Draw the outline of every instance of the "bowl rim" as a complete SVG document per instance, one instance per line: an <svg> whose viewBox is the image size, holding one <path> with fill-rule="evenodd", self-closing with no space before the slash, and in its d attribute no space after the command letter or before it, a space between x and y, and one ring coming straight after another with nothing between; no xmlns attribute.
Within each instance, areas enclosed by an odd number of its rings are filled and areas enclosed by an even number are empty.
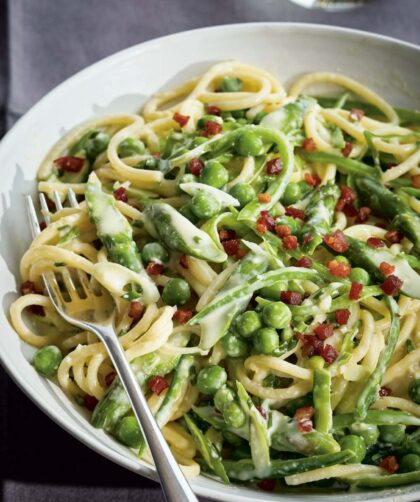
<svg viewBox="0 0 420 502"><path fill-rule="evenodd" d="M98 68L121 62L135 54L146 52L157 43L167 43L176 38L188 37L200 33L204 34L220 31L238 31L263 27L300 29L305 31L340 33L362 37L376 41L394 44L420 53L420 45L401 40L395 37L367 31L328 24L293 22L266 22L233 23L196 28L154 38L125 48L103 58L78 71L54 87L32 105L14 124L4 135L0 140L0 157L7 151L8 145L19 132L46 102L74 82L89 77L96 72ZM151 480L159 481L155 468L142 462L138 464L139 469L135 470L129 464L127 457L110 448L104 443L93 441L89 431L81 429L75 430L65 417L54 410L52 410L32 393L30 385L2 352L0 352L0 362L7 373L28 398L52 420L67 432L86 446L113 462ZM220 500L221 493L226 486L220 483L220 488L207 486L201 486L192 479L191 484L196 494L216 500ZM251 499L242 495L242 486L232 484L239 492L227 494L230 502L240 502ZM420 483L417 490L407 493L398 493L398 501L414 501L420 493ZM368 500L396 500L392 493L381 498L382 490L374 492L377 496ZM259 501L263 502L262 495L255 494ZM281 494L276 494L279 501L283 499ZM341 496L338 492L334 496Z"/></svg>

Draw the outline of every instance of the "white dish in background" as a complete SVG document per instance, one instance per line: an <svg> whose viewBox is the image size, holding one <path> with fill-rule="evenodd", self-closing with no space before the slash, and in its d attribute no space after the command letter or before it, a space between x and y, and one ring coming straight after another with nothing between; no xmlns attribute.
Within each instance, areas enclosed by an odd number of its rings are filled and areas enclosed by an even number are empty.
<svg viewBox="0 0 420 502"><path fill-rule="evenodd" d="M201 73L214 63L225 59L236 59L267 69L287 85L294 77L306 72L326 70L343 73L371 87L394 105L420 109L420 89L417 82L420 71L420 48L397 40L358 31L326 26L272 23L259 23L206 28L164 37L124 50L80 72L53 90L30 110L0 142L1 205L0 210L0 292L2 303L0 318L0 358L7 371L27 395L52 419L85 444L111 460L146 477L155 478L153 468L137 460L131 452L100 430L94 429L77 407L71 403L59 388L37 374L29 362L33 349L22 343L8 323L9 306L16 296L19 261L29 244L29 232L25 217L23 193L36 193L35 175L37 167L48 150L65 132L75 125L95 116L137 111L150 95L161 89L171 87ZM201 476L191 483L198 494L221 501L243 502L282 501L330 501L350 502L362 500L393 501L414 501L420 498L420 485L382 491L363 491L355 493L307 494L271 494L236 485L225 486L215 480Z"/></svg>

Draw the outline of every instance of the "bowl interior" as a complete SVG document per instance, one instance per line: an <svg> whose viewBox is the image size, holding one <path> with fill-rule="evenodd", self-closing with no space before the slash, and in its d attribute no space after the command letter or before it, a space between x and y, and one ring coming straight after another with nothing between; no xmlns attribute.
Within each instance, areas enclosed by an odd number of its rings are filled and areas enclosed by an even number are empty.
<svg viewBox="0 0 420 502"><path fill-rule="evenodd" d="M39 376L29 363L33 349L22 343L10 326L8 319L9 306L15 297L19 278L19 261L29 244L29 234L24 212L23 193L35 193L35 172L46 151L71 127L94 116L137 111L148 97L157 91L171 87L206 70L213 63L229 59L236 59L262 67L276 75L286 86L296 76L313 71L334 71L348 75L371 87L395 105L420 109L420 89L417 84L420 67L420 48L387 38L350 30L312 25L263 23L206 28L162 38L127 49L92 66L71 78L50 93L25 115L0 143L1 202L0 213L0 295L2 302L0 317L0 357L7 370L28 396L54 420L84 443L108 458L144 476L154 477L154 471L148 466L138 462L134 455L101 431L90 426L82 411L68 400L60 389ZM246 501L297 500L293 494L275 495L237 486L224 486L211 478L200 477L192 483L199 494L223 501ZM420 493L418 485L384 492L362 492L338 495L341 501L372 500L415 500ZM337 494L327 495L299 494L299 500L315 500L337 499Z"/></svg>

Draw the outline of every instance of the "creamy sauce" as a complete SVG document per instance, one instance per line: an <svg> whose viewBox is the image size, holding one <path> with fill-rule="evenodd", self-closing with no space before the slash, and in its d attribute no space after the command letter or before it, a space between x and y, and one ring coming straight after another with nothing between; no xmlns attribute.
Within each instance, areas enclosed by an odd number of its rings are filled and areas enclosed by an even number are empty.
<svg viewBox="0 0 420 502"><path fill-rule="evenodd" d="M240 205L238 200L227 193L212 186L201 183L191 182L180 184L180 188L185 192L192 196L193 196L200 191L206 192L219 202L223 207L231 206L236 207Z"/></svg>

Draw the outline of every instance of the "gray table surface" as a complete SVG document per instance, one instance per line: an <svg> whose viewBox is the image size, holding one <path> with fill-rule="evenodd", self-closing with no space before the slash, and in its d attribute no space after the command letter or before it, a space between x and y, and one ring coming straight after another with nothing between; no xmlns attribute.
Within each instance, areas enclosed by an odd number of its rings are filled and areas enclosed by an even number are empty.
<svg viewBox="0 0 420 502"><path fill-rule="evenodd" d="M77 71L110 54L134 44L163 35L204 26L232 23L263 21L286 21L320 23L356 28L392 36L420 45L420 0L369 0L364 7L351 11L339 13L306 10L285 0L15 0L0 0L0 134L41 97L59 83ZM124 501L159 502L163 499L157 486L118 467L85 448L49 420L25 397L0 368L0 456L2 483L2 497L5 502L93 502Z"/></svg>

